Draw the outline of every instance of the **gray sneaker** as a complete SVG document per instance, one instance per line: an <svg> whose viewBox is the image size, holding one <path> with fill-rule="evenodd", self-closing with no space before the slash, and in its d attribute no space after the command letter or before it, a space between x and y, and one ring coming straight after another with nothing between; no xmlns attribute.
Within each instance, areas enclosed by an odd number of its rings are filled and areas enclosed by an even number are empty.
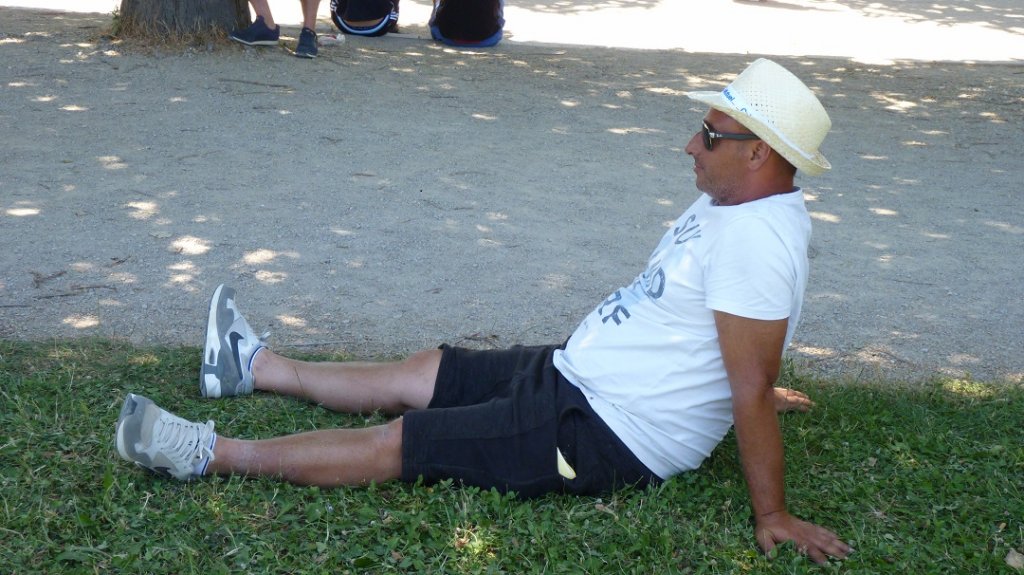
<svg viewBox="0 0 1024 575"><path fill-rule="evenodd" d="M213 446L215 439L213 420L203 424L185 420L161 408L149 399L141 395L129 394L126 398L116 426L116 443L119 454L126 460L160 474L174 477L180 480L188 480L197 475L196 466L213 460Z"/></svg>
<svg viewBox="0 0 1024 575"><path fill-rule="evenodd" d="M200 376L200 390L202 396L212 398L251 394L253 390L253 376L251 370L251 361L256 352L266 346L265 341L270 332L258 337L238 310L235 303L235 290L222 284L215 291L210 303L204 355Z"/></svg>

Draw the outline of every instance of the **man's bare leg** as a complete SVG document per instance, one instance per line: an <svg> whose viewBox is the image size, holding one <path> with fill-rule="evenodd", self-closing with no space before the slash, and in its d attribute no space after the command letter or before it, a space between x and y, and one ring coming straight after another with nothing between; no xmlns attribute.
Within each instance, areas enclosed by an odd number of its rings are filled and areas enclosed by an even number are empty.
<svg viewBox="0 0 1024 575"><path fill-rule="evenodd" d="M303 19L303 27L316 31L316 19L320 0L301 0Z"/></svg>
<svg viewBox="0 0 1024 575"><path fill-rule="evenodd" d="M335 429L309 432L265 440L247 441L218 436L213 459L206 470L207 474L235 474L278 478L295 484L328 487L348 485L366 485L372 482L381 482L401 478L402 418L384 425L358 429Z"/></svg>
<svg viewBox="0 0 1024 575"><path fill-rule="evenodd" d="M266 25L272 30L276 27L269 5L268 0L248 0L253 9L257 17L262 16Z"/></svg>
<svg viewBox="0 0 1024 575"><path fill-rule="evenodd" d="M235 474L278 478L295 484L324 486L359 485L396 479L401 476L402 456L402 418L388 424L358 429L332 429L302 433L264 440L241 440L218 436L213 459L205 472L209 474ZM410 409L427 407L432 397L442 353L439 349L420 352L402 361L377 363L361 362L310 362L293 360L264 349L253 360L253 380L255 389L288 395L317 403L331 410L354 413L365 413L378 410L399 415Z"/></svg>
<svg viewBox="0 0 1024 575"><path fill-rule="evenodd" d="M426 408L432 397L442 353L439 349L416 353L403 361L382 363L352 362L309 362L293 360L264 349L257 354L252 363L254 389L278 393L308 400L335 411L353 413L367 413L380 410L390 414L400 414L410 409Z"/></svg>

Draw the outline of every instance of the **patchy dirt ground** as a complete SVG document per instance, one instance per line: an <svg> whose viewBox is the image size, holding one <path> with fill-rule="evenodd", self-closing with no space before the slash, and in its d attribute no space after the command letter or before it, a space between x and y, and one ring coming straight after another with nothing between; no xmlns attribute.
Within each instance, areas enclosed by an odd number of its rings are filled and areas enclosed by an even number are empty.
<svg viewBox="0 0 1024 575"><path fill-rule="evenodd" d="M683 93L720 85L754 56L508 42L488 52L453 51L416 37L349 40L324 48L316 62L300 62L282 49L254 50L231 46L137 52L102 37L108 15L0 7L0 126L5 136L0 199L0 338L41 339L106 335L139 343L200 344L208 296L219 282L234 284L253 327L272 330L276 347L342 349L359 356L398 354L446 341L482 346L561 341L596 303L639 273L665 227L696 197L690 161L682 149L703 113ZM792 356L815 372L859 378L882 374L919 379L937 373L1017 380L1024 378L1024 202L1018 153L1024 117L1024 67L1011 61L984 64L907 61L872 65L840 56L776 57L818 91L835 124L823 150L836 168L821 178L801 178L815 221L811 284Z"/></svg>

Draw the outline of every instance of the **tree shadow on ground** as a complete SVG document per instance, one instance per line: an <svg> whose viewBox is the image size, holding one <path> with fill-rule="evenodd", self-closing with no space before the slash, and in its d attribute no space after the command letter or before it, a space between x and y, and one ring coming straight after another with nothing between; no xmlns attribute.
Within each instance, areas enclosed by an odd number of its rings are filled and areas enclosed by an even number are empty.
<svg viewBox="0 0 1024 575"><path fill-rule="evenodd" d="M0 53L8 67L2 93L7 166L17 166L0 179L0 219L7 249L0 259L0 334L11 337L137 334L149 342L189 342L211 287L226 277L264 304L259 313L285 343L406 352L447 337L506 344L562 341L594 304L638 273L663 229L693 198L692 176L683 148L704 112L684 97L687 90L719 88L753 57L510 45L486 52L452 50L430 42L402 39L355 39L324 51L314 68L280 50L233 47L138 54L102 37L104 17L55 14L50 20L4 31ZM1013 145L1024 116L1018 76L1013 68L921 63L875 66L825 58L777 58L816 89L834 120L824 151L836 168L824 177L804 182L815 227L811 277L796 352L821 372L920 373L934 370L992 376L1024 373L1008 350L1017 349L1024 310L1005 302L1019 301L1023 208ZM241 205L259 206L260 218L253 218ZM160 316L147 307L157 293Z"/></svg>

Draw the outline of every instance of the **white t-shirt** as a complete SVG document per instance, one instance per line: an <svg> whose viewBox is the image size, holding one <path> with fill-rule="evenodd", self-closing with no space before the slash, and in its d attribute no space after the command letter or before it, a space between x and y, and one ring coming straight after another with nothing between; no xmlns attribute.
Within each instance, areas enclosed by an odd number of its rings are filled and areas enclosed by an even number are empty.
<svg viewBox="0 0 1024 575"><path fill-rule="evenodd" d="M581 389L596 412L647 467L662 479L699 466L726 434L732 424L731 392L720 350L713 310L760 320L790 319L785 343L788 347L798 321L808 274L807 249L812 228L800 190L734 206L717 206L704 194L674 223L653 253L646 269L631 285L617 290L586 317L567 342L566 348L555 352L554 365L567 379Z"/></svg>

